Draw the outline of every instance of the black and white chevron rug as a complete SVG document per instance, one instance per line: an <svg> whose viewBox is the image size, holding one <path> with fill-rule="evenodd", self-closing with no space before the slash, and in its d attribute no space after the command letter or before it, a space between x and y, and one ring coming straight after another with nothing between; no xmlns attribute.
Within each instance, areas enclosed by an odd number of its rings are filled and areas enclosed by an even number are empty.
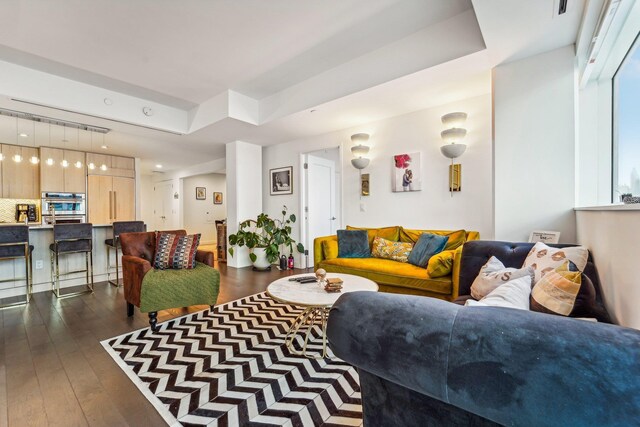
<svg viewBox="0 0 640 427"><path fill-rule="evenodd" d="M359 381L356 369L335 357L317 360L291 354L285 344L285 333L301 309L274 301L263 292L216 307L213 311L206 310L161 323L159 331L152 333L146 328L103 341L102 345L170 425L247 426L272 426L362 425L362 419ZM308 344L313 348L321 349L320 329L316 327L314 341ZM297 346L302 347L302 339L298 339Z"/></svg>

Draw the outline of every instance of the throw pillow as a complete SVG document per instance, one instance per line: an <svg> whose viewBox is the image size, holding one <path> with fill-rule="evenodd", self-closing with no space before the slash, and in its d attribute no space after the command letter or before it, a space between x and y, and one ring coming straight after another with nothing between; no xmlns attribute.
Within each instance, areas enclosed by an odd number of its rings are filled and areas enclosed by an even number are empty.
<svg viewBox="0 0 640 427"><path fill-rule="evenodd" d="M200 240L201 234L189 235L179 235L168 233L160 233L157 238L156 251L154 262L154 268L163 270L166 269L190 269L194 268L197 249Z"/></svg>
<svg viewBox="0 0 640 427"><path fill-rule="evenodd" d="M465 301L465 306L490 306L512 308L525 310L529 310L530 306L529 300L531 292L531 280L529 276L524 276L509 281L499 286L479 301L469 300Z"/></svg>
<svg viewBox="0 0 640 427"><path fill-rule="evenodd" d="M384 239L380 237L375 237L373 245L372 256L376 258L389 259L406 263L413 246L411 243L395 242Z"/></svg>
<svg viewBox="0 0 640 427"><path fill-rule="evenodd" d="M531 298L531 309L535 311L566 316L569 316L574 310L576 300L582 286L582 273L579 271L571 271L569 265L569 261L565 261L562 265L545 274L538 283L536 283L532 291ZM585 288L585 294L591 291ZM589 280L589 285L593 286Z"/></svg>
<svg viewBox="0 0 640 427"><path fill-rule="evenodd" d="M338 258L367 258L371 256L368 240L367 231L363 230L337 230L338 244Z"/></svg>
<svg viewBox="0 0 640 427"><path fill-rule="evenodd" d="M524 277L528 278L530 289L533 284L533 280L534 272L532 268L528 267L519 269L513 268L506 268L503 263L493 255L482 268L471 286L471 295L477 300L482 299L495 289L513 279Z"/></svg>
<svg viewBox="0 0 640 427"><path fill-rule="evenodd" d="M435 255L430 258L427 267L427 273L429 277L434 278L443 277L448 275L452 273L454 261L455 254L456 250L445 250Z"/></svg>
<svg viewBox="0 0 640 427"><path fill-rule="evenodd" d="M552 271L561 265L568 259L575 264L580 272L585 270L588 258L588 250L582 246L557 248L550 247L544 243L538 242L531 249L524 262L523 267L532 267L535 272L534 284L536 283L547 273Z"/></svg>
<svg viewBox="0 0 640 427"><path fill-rule="evenodd" d="M399 238L400 241L407 242L416 243L421 235L425 233L429 233L448 237L449 238L444 250L452 250L457 248L466 242L466 231L464 230L451 231L429 230L418 230L401 228Z"/></svg>
<svg viewBox="0 0 640 427"><path fill-rule="evenodd" d="M443 251L448 241L448 236L441 236L429 233L423 233L413 247L408 257L408 262L419 267L426 267L431 257Z"/></svg>
<svg viewBox="0 0 640 427"><path fill-rule="evenodd" d="M373 242L376 237L380 237L392 241L398 241L400 233L400 227L396 226L376 228L361 228L357 227L347 226L346 229L349 230L363 230L367 231L369 247L372 248Z"/></svg>
<svg viewBox="0 0 640 427"><path fill-rule="evenodd" d="M337 258L339 253L338 246L338 240L323 240L322 243L322 250L324 255L324 259L328 260Z"/></svg>

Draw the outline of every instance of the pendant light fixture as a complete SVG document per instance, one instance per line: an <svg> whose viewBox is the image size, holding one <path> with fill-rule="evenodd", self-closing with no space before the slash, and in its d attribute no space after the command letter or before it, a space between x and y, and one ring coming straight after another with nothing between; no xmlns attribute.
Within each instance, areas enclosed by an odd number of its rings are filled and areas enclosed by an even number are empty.
<svg viewBox="0 0 640 427"><path fill-rule="evenodd" d="M19 126L18 117L16 117L16 143L17 147L19 145L18 141L19 133ZM17 163L20 163L22 160L22 158L21 154L17 154L17 152L12 158L13 161Z"/></svg>
<svg viewBox="0 0 640 427"><path fill-rule="evenodd" d="M77 148L79 152L80 150L80 130L81 129L77 128ZM79 160L77 160L74 164L77 169L82 168L83 163Z"/></svg>
<svg viewBox="0 0 640 427"><path fill-rule="evenodd" d="M91 131L90 138L90 151L93 152L93 137L94 133L92 129ZM95 165L93 162L89 162L88 165L88 169L93 170L95 169Z"/></svg>
<svg viewBox="0 0 640 427"><path fill-rule="evenodd" d="M47 158L45 163L49 166L53 166L54 164L55 163L53 158L49 157L50 158ZM51 146L51 123L49 123L49 144L47 145Z"/></svg>
<svg viewBox="0 0 640 427"><path fill-rule="evenodd" d="M63 168L67 168L69 166L69 162L66 159L64 155L64 148L66 148L67 139L66 138L66 125L63 125L63 143L63 160L61 161L61 165Z"/></svg>
<svg viewBox="0 0 640 427"><path fill-rule="evenodd" d="M100 170L103 171L107 171L107 166L104 162L100 167ZM103 148L106 147L105 142L105 137L103 133L102 138L102 146Z"/></svg>
<svg viewBox="0 0 640 427"><path fill-rule="evenodd" d="M35 121L32 121L33 127L33 146L36 153L37 153L37 149L35 140L36 136L35 127ZM34 154L30 158L30 163L34 165L36 165L38 164L40 160L38 156Z"/></svg>

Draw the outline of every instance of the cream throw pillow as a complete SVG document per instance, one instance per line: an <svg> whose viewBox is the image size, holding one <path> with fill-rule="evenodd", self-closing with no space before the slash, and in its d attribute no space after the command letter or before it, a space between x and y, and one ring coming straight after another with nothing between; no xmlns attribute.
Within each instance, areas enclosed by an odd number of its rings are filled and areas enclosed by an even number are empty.
<svg viewBox="0 0 640 427"><path fill-rule="evenodd" d="M584 247L579 246L575 247L553 248L543 243L537 242L532 248L524 262L523 267L530 267L534 269L534 284L538 283L541 278L547 273L552 271L568 260L574 263L580 272L583 272L586 266L588 258L588 250Z"/></svg>
<svg viewBox="0 0 640 427"><path fill-rule="evenodd" d="M531 282L531 277L527 276L517 278L500 285L480 301L468 300L465 303L466 306L490 306L512 308L516 309L529 310L530 306Z"/></svg>
<svg viewBox="0 0 640 427"><path fill-rule="evenodd" d="M482 299L498 287L514 279L524 277L528 277L530 282L531 289L534 272L532 268L523 268L519 269L513 268L506 268L503 263L494 256L492 256L485 265L481 268L480 272L472 284L470 291L472 297L477 300Z"/></svg>
<svg viewBox="0 0 640 427"><path fill-rule="evenodd" d="M536 283L532 291L531 298L532 296L531 307L536 311L569 316L573 310L575 305L576 299L581 287L581 271L569 271L569 261L565 261L563 264L543 276L540 281Z"/></svg>

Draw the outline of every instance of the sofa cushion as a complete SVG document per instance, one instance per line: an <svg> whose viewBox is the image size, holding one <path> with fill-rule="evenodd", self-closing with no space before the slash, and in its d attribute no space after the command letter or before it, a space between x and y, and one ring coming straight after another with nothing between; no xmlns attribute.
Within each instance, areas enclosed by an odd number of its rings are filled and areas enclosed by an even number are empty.
<svg viewBox="0 0 640 427"><path fill-rule="evenodd" d="M407 261L414 265L421 267L426 268L430 258L435 255L443 251L448 241L448 236L443 236L430 233L423 233L413 247Z"/></svg>
<svg viewBox="0 0 640 427"><path fill-rule="evenodd" d="M527 275L513 279L505 283L500 285L479 301L469 299L465 302L465 306L487 306L511 308L525 310L529 310L530 306L531 284L530 276Z"/></svg>
<svg viewBox="0 0 640 427"><path fill-rule="evenodd" d="M324 240L322 243L322 249L324 256L325 259L332 259L337 258L339 253L338 242L337 240Z"/></svg>
<svg viewBox="0 0 640 427"><path fill-rule="evenodd" d="M429 233L448 237L448 240L444 250L452 250L457 248L466 242L466 231L464 230L449 231L445 230L422 230L401 228L399 240L403 242L407 242L416 243L422 234Z"/></svg>
<svg viewBox="0 0 640 427"><path fill-rule="evenodd" d="M377 236L374 240L371 256L377 258L388 259L404 263L406 263L413 247L412 243L394 242Z"/></svg>
<svg viewBox="0 0 640 427"><path fill-rule="evenodd" d="M363 230L367 231L369 244L370 248L372 247L375 237L380 237L392 241L399 241L400 232L401 226L396 226L377 228L364 228L349 226L346 227L347 230Z"/></svg>
<svg viewBox="0 0 640 427"><path fill-rule="evenodd" d="M529 288L533 287L533 282L534 270L530 267L518 269L505 267L503 263L493 255L481 269L478 275L471 286L471 295L477 300L482 299L498 287L516 278L525 277L529 278Z"/></svg>
<svg viewBox="0 0 640 427"><path fill-rule="evenodd" d="M431 257L428 262L427 269L427 273L430 277L434 278L446 276L452 273L454 261L455 254L455 250L447 250L439 253Z"/></svg>
<svg viewBox="0 0 640 427"><path fill-rule="evenodd" d="M370 257L370 248L367 239L367 233L363 230L337 230L338 250L338 258L366 258Z"/></svg>
<svg viewBox="0 0 640 427"><path fill-rule="evenodd" d="M542 276L558 267L568 260L574 263L581 272L583 272L587 264L589 254L587 249L581 246L558 248L551 247L539 241L532 247L523 264L523 267L532 267L535 271L535 276L534 283L538 283Z"/></svg>
<svg viewBox="0 0 640 427"><path fill-rule="evenodd" d="M157 243L154 264L154 268L159 269L190 269L194 268L197 249L200 240L201 234L183 236L170 233L160 233L157 239Z"/></svg>
<svg viewBox="0 0 640 427"><path fill-rule="evenodd" d="M320 262L319 266L329 272L352 274L367 278L374 281L379 284L386 284L394 286L432 292L439 294L451 294L452 290L452 281L450 276L438 278L432 278L427 274L427 270L407 263L400 263L396 261L388 260L377 258L363 258L357 259L338 258L330 260L325 260Z"/></svg>
<svg viewBox="0 0 640 427"><path fill-rule="evenodd" d="M574 308L577 296L582 286L581 272L577 271L570 271L569 265L570 261L565 261L563 264L552 271L544 275L534 287L531 296L531 309L535 311L566 316L570 315Z"/></svg>

